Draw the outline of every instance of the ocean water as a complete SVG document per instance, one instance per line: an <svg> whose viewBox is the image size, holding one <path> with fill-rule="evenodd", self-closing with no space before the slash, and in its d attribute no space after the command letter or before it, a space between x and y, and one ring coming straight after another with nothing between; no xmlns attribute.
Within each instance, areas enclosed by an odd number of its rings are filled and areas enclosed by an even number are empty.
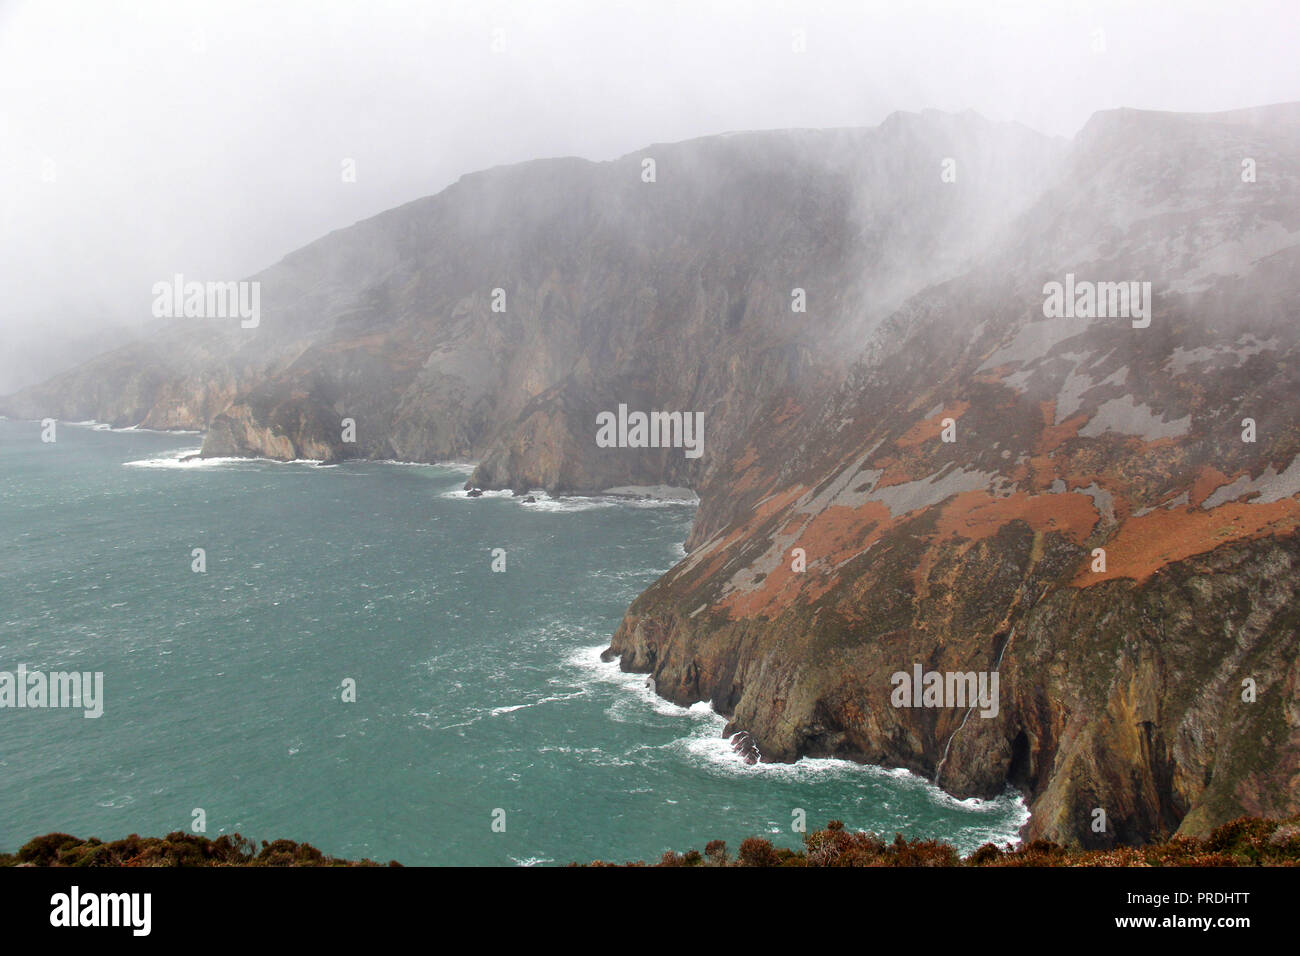
<svg viewBox="0 0 1300 956"><path fill-rule="evenodd" d="M104 714L89 720L77 709L0 709L0 848L10 852L35 835L57 830L105 839L189 829L196 807L206 813L206 833L307 841L332 855L416 864L520 865L593 860L655 860L665 851L764 834L779 845L798 846L791 813L803 808L811 828L837 817L851 827L947 839L963 849L1010 840L1027 815L1018 799L956 801L912 775L835 761L746 766L720 735L725 721L703 704L684 710L655 697L642 677L598 660L629 602L678 558L693 514L690 504L569 499L528 505L507 496L464 497L465 469L383 463L181 462L200 437L59 424L56 443L43 444L35 423L0 421L0 670L104 672ZM206 549L206 573L192 571L194 548ZM494 548L505 549L505 572L492 571ZM356 702L342 701L345 678L356 682Z"/></svg>

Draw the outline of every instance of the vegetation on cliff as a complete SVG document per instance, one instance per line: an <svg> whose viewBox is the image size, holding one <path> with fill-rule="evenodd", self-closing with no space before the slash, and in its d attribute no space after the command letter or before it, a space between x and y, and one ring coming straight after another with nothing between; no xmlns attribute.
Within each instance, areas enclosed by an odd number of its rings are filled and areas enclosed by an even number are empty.
<svg viewBox="0 0 1300 956"><path fill-rule="evenodd" d="M898 833L891 843L872 833L848 831L840 821L831 821L825 829L805 834L803 850L774 847L769 840L753 837L744 840L733 858L722 840L713 840L701 851L666 852L655 866L831 867L1171 867L1300 866L1300 816L1283 821L1243 817L1214 829L1206 839L1179 837L1141 847L1125 847L1107 850L1084 850L1068 848L1047 840L1036 840L1014 848L985 844L963 859L953 846L934 840L908 840ZM618 865L597 861L594 866ZM646 866L644 862L623 865Z"/></svg>
<svg viewBox="0 0 1300 956"><path fill-rule="evenodd" d="M805 834L802 850L775 847L767 839L752 837L743 841L733 858L723 840L710 841L703 851L666 852L654 867L724 866L769 867L1181 867L1300 866L1300 820L1299 816L1284 820L1243 817L1214 829L1206 839L1179 837L1141 847L1125 847L1101 851L1068 848L1047 840L1036 840L1018 847L984 844L964 859L954 847L936 840L908 840L898 833L890 843L874 833L847 830L842 822L832 819L825 829ZM115 867L250 866L254 867L381 866L372 860L352 861L328 856L309 844L283 839L256 844L236 833L212 839L176 830L162 838L131 836L110 843L56 832L32 839L14 854L0 853L0 866ZM620 866L596 860L592 867ZM622 866L647 866L642 860ZM386 865L401 867L395 859Z"/></svg>
<svg viewBox="0 0 1300 956"><path fill-rule="evenodd" d="M1102 111L1068 144L969 114L895 114L875 129L747 133L652 147L665 180L653 186L639 177L644 150L605 164L559 158L492 170L319 240L264 272L266 319L253 335L178 325L0 401L4 415L205 429L204 457L479 459L471 487L577 493L645 483L689 486L701 500L683 559L633 603L604 656L653 679L656 693L686 707L706 700L769 761L831 756L916 772L959 798L1021 791L1032 814L1027 837L1104 850L1178 836L1202 838L1234 817L1300 814L1300 417L1298 196L1300 103L1211 114ZM703 413L709 438L698 460L670 448L604 448L593 440L597 415L623 406ZM893 704L892 675L919 665L934 673L999 675L997 713ZM1078 275L1089 291L1111 287L1114 307L1061 314L1043 295ZM936 176L935 159L964 156L961 183ZM1268 174L1241 178L1243 156ZM343 416L360 429L345 442Z"/></svg>
<svg viewBox="0 0 1300 956"><path fill-rule="evenodd" d="M34 838L13 854L0 853L0 866L99 867L177 867L208 866L300 867L329 866L381 866L371 860L353 861L327 856L312 845L288 840L262 841L260 851L252 841L238 834L220 836L216 840L176 830L162 838L143 837L133 834L123 839L106 843L94 838L85 840L63 833L52 833ZM390 861L389 866L401 866L395 861Z"/></svg>

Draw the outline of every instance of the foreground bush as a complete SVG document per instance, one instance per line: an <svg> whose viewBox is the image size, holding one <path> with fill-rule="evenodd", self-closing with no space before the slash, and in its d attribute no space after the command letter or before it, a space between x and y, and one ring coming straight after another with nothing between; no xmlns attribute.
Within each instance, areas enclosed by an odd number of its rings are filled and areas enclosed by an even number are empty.
<svg viewBox="0 0 1300 956"><path fill-rule="evenodd" d="M370 860L350 861L328 857L310 844L287 840L263 841L259 851L254 843L238 834L211 839L177 830L162 838L143 838L133 834L124 839L106 843L94 838L85 840L63 833L52 833L31 840L14 854L0 854L0 866L95 867L267 866L290 867L319 866L379 866Z"/></svg>
<svg viewBox="0 0 1300 956"><path fill-rule="evenodd" d="M1042 839L1018 846L985 844L963 859L954 847L935 840L907 840L899 833L891 843L872 833L847 830L841 821L831 821L825 829L805 834L802 850L775 847L768 839L752 837L743 841L733 859L723 840L711 840L703 851L665 852L656 867L1189 867L1300 866L1300 816L1282 821L1243 817L1219 827L1203 840L1179 837L1146 846L1087 851L1063 847ZM107 843L93 838L85 840L60 832L34 838L13 854L0 854L0 866L107 867L253 866L257 867L380 866L371 860L353 861L329 857L311 845L288 840L262 841L260 847L238 834L213 839L176 830L162 838L144 838L134 835ZM591 866L617 865L598 861ZM624 866L646 866L643 861Z"/></svg>
<svg viewBox="0 0 1300 956"><path fill-rule="evenodd" d="M776 848L768 840L755 837L744 840L735 859L729 858L725 841L711 840L703 854L693 849L684 854L667 851L657 866L824 867L1175 867L1300 866L1300 817L1282 821L1243 817L1219 827L1203 840L1179 837L1146 846L1087 851L1063 847L1042 839L1018 846L985 844L963 859L955 848L934 840L906 840L900 833L889 843L872 833L846 830L840 821L831 821L825 829L805 834L803 850Z"/></svg>

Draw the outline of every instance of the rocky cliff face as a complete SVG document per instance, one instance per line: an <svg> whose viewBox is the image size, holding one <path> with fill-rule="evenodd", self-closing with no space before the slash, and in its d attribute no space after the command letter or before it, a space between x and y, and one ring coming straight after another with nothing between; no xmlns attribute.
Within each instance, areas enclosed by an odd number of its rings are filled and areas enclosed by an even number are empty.
<svg viewBox="0 0 1300 956"><path fill-rule="evenodd" d="M629 484L689 484L702 499L685 558L632 605L608 652L680 704L709 699L765 760L834 755L917 770L962 797L1018 787L1031 799L1031 835L1097 847L1205 830L1236 815L1300 812L1300 683L1296 596L1300 478L1296 301L1300 245L1300 109L1288 106L1203 116L1116 111L1097 115L1069 145L970 115L896 114L877 129L740 134L652 148L607 164L555 159L468 176L447 190L324 238L263 273L263 318L257 330L164 323L153 336L0 403L5 413L207 429L203 454L307 458L480 459L475 485L584 493ZM704 413L704 452L598 447L595 417L618 408ZM998 676L997 707L894 705L895 674L920 671ZM1104 309L1128 305L1133 315L1091 317L1072 293L1070 314L1045 314L1049 282L1076 291L1076 283L1124 283L1099 287ZM356 442L343 441L342 419L356 421Z"/></svg>
<svg viewBox="0 0 1300 956"><path fill-rule="evenodd" d="M838 378L863 334L911 293L965 268L982 243L1053 176L1064 146L1014 125L929 113L897 114L877 129L734 134L654 147L609 163L550 159L467 176L447 190L326 237L261 274L263 314L256 330L208 319L161 322L142 344L96 361L0 403L10 415L70 417L208 430L202 454L305 458L481 459L476 485L584 493L627 484L695 484L726 455L733 437L753 425L767 394ZM594 443L596 414L623 403L633 410L703 412L707 424L703 456L688 460L679 449L601 449ZM943 156L963 155L961 189L934 189ZM343 442L342 419L356 421L355 443ZM793 311L796 289L805 290L807 311Z"/></svg>
<svg viewBox="0 0 1300 956"><path fill-rule="evenodd" d="M1244 812L1287 814L1300 810L1300 641L1295 590L1300 481L1296 313L1300 229L1294 108L1206 117L1122 113L1098 117L1080 136L1055 187L1016 222L1011 238L968 274L918 293L890 318L842 386L811 402L792 395L737 445L746 448L728 472L704 484L689 556L634 603L606 654L655 677L658 692L683 704L706 698L752 736L766 758L834 755L915 769L957 795L992 795L1012 784L1030 796L1030 834L1095 847L1205 829ZM1096 281L1145 280L1154 288L1150 320L1044 317L1045 285L1071 274ZM999 673L1001 705L987 717L967 706L895 707L893 674L922 671ZM1241 182L1242 157L1270 165L1269 181Z"/></svg>

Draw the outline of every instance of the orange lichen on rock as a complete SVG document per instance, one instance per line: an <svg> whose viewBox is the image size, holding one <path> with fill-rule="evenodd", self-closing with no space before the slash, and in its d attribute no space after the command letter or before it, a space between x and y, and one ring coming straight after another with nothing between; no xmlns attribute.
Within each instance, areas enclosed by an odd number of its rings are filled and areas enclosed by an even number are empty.
<svg viewBox="0 0 1300 956"><path fill-rule="evenodd" d="M1236 476L1230 476L1211 466L1202 466L1190 490L1188 504L1194 507L1198 507L1217 489L1232 482Z"/></svg>
<svg viewBox="0 0 1300 956"><path fill-rule="evenodd" d="M1043 421L1044 428L1050 427L1054 424L1056 403L1055 399L1049 399L1039 403L1039 408Z"/></svg>
<svg viewBox="0 0 1300 956"><path fill-rule="evenodd" d="M1049 455L1035 455L1028 460L1028 471L1025 477L1033 491L1041 493L1046 492L1059 476L1054 459Z"/></svg>
<svg viewBox="0 0 1300 956"><path fill-rule="evenodd" d="M929 596L929 577L943 545L958 540L968 542L960 551L977 541L989 537L1012 520L1023 520L1033 528L1037 536L1036 547L1041 547L1041 535L1046 531L1058 531L1080 544L1087 536L1100 518L1090 496L1074 492L1034 496L1020 491L1006 498L995 498L982 491L970 491L958 495L943 507L936 525L936 531L918 563L913 579L919 599Z"/></svg>
<svg viewBox="0 0 1300 956"><path fill-rule="evenodd" d="M1013 481L1028 482L1033 491L1044 492L1059 478L1064 477L1053 454L1062 444L1077 436L1078 429L1089 420L1087 414L1078 414L1057 425L1053 425L1055 414L1055 400L1040 402L1040 410L1045 424L1034 444L1034 451L1025 464L1012 470L1010 476Z"/></svg>
<svg viewBox="0 0 1300 956"><path fill-rule="evenodd" d="M945 418L959 419L970 407L970 403L966 401L958 401L936 415L917 423L895 441L895 445L900 448L914 447L928 441L937 439L942 431L942 423Z"/></svg>
<svg viewBox="0 0 1300 956"><path fill-rule="evenodd" d="M871 463L882 472L874 487L878 490L911 481L916 477L908 466L908 462L892 457L887 457ZM914 467L917 463L914 458L911 463ZM927 467L922 463L922 467Z"/></svg>
<svg viewBox="0 0 1300 956"><path fill-rule="evenodd" d="M996 498L983 491L970 491L958 495L943 507L936 525L936 539L955 538L978 540L988 537L1013 520L1021 519L1037 531L1058 531L1076 542L1082 542L1089 535L1100 517L1090 496L1075 492L1041 495L1018 492L1003 498Z"/></svg>
<svg viewBox="0 0 1300 956"><path fill-rule="evenodd" d="M768 476L761 468L750 467L742 472L738 470L731 483L732 494L748 493L756 489Z"/></svg>
<svg viewBox="0 0 1300 956"><path fill-rule="evenodd" d="M1052 407L1050 419L1045 409L1045 424L1036 444L1036 450L1043 454L1049 454L1054 451L1067 441L1077 436L1078 430L1090 419L1087 414L1081 413L1067 419L1059 425L1053 425L1055 401L1049 403Z"/></svg>
<svg viewBox="0 0 1300 956"><path fill-rule="evenodd" d="M776 424L783 424L802 413L804 409L799 403L792 398L787 399L780 412L775 415L772 420Z"/></svg>
<svg viewBox="0 0 1300 956"><path fill-rule="evenodd" d="M731 469L734 474L739 474L755 463L758 459L758 451L756 446L752 443L746 446L744 455L735 460L732 464Z"/></svg>
<svg viewBox="0 0 1300 956"><path fill-rule="evenodd" d="M838 506L829 507L813 518L799 535L796 545L804 548L811 563L817 561L833 566L859 553L879 537L882 530L893 525L889 508L881 502L869 502L857 508Z"/></svg>
<svg viewBox="0 0 1300 956"><path fill-rule="evenodd" d="M777 514L800 497L808 490L806 485L799 484L774 494L756 504L746 525L746 529L751 529L772 515Z"/></svg>
<svg viewBox="0 0 1300 956"><path fill-rule="evenodd" d="M800 530L787 524L787 533L799 532L775 568L755 588L731 593L721 604L733 618L779 613L799 598L812 601L824 594L835 583L835 575L829 572L837 565L864 551L892 525L889 509L882 504L873 502L860 507L831 506L815 516ZM793 571L791 552L796 547L804 549L808 564L807 572ZM820 574L813 568L819 566Z"/></svg>
<svg viewBox="0 0 1300 956"><path fill-rule="evenodd" d="M734 545L751 539L758 534L761 524L772 515L777 514L807 492L807 486L799 484L772 495L756 504L745 521L733 527L718 544L712 547L710 554L691 570L691 577L702 580L716 575L731 558L730 550Z"/></svg>
<svg viewBox="0 0 1300 956"><path fill-rule="evenodd" d="M1199 508L1173 509L1158 509L1141 517L1129 518L1106 545L1107 567L1106 572L1093 572L1085 565L1072 582L1075 586L1086 587L1116 578L1130 578L1142 582L1166 565L1209 551L1230 542L1292 532L1300 526L1300 502L1293 497L1266 504L1229 503L1207 511Z"/></svg>

